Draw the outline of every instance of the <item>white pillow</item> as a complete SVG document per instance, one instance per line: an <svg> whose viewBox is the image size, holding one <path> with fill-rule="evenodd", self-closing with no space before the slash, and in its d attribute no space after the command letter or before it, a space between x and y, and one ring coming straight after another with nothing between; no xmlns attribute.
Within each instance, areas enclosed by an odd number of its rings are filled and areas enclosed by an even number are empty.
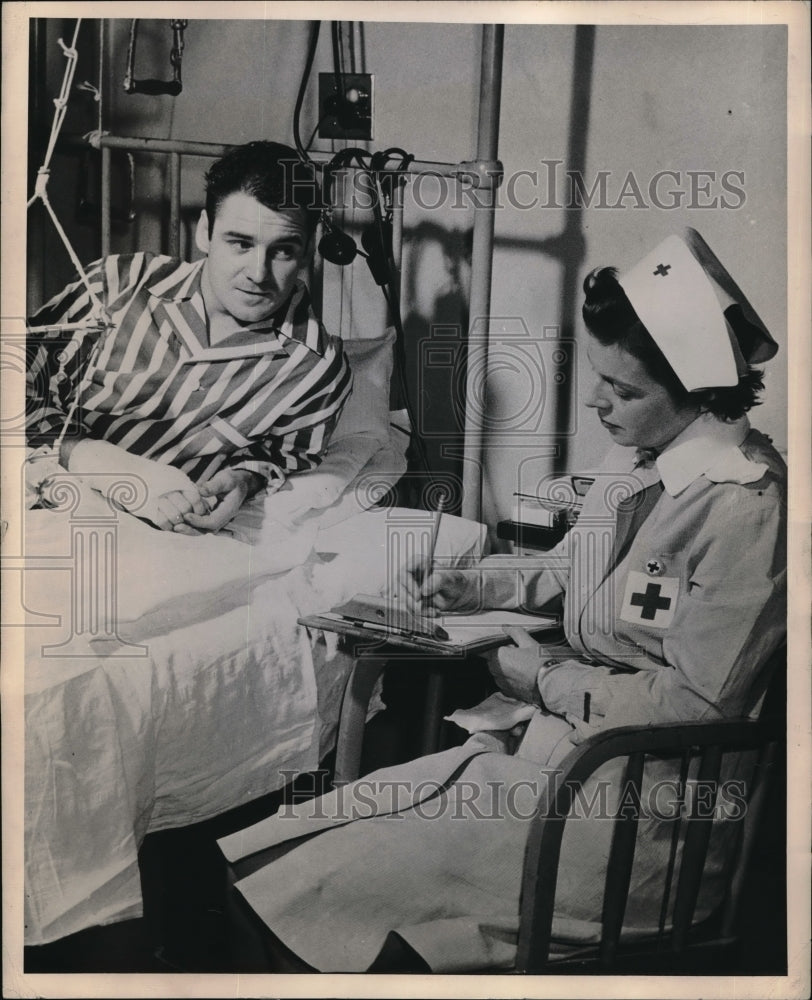
<svg viewBox="0 0 812 1000"><path fill-rule="evenodd" d="M377 451L359 472L332 501L328 509L318 512L319 528L325 528L341 522L359 512L373 507L390 488L394 487L407 470L406 452L409 442L409 435L392 424L389 443ZM393 416L397 417L401 411L394 411ZM312 510L311 516L318 513Z"/></svg>
<svg viewBox="0 0 812 1000"><path fill-rule="evenodd" d="M353 390L341 414L328 448L327 455L341 441L360 434L372 437L381 446L389 441L389 414L390 386L394 363L393 348L396 332L390 327L382 337L345 340L343 346L353 374Z"/></svg>

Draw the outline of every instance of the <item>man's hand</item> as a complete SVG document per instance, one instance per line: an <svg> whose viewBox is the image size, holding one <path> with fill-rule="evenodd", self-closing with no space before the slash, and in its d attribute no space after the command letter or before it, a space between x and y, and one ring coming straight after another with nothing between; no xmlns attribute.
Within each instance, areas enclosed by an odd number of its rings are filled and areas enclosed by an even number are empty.
<svg viewBox="0 0 812 1000"><path fill-rule="evenodd" d="M507 626L504 630L517 645L500 647L497 653L497 662L491 661L490 666L491 673L501 691L507 696L533 704L541 706L541 698L538 686L538 675L544 661L544 647L536 641L522 628Z"/></svg>
<svg viewBox="0 0 812 1000"><path fill-rule="evenodd" d="M153 525L161 530L170 530L178 533L195 534L198 533L187 527L185 520L187 515L206 515L210 509L210 503L208 499L201 496L197 488L192 485L190 489L169 492L159 496L155 502L147 505L148 510L138 511L138 515L147 518Z"/></svg>
<svg viewBox="0 0 812 1000"><path fill-rule="evenodd" d="M203 497L199 489L183 471L170 465L128 452L124 449L108 442L86 438L72 443L69 448L60 453L70 472L90 477L90 482L99 482L105 479L114 477L119 474L125 480L129 475L140 480L146 492L146 501L140 489L133 490L131 503L123 490L117 489L116 502L122 507L161 530L184 530L184 517L191 514L204 515L211 509L212 503Z"/></svg>
<svg viewBox="0 0 812 1000"><path fill-rule="evenodd" d="M261 488L264 480L251 471L240 469L222 469L209 480L198 484L198 489L201 497L215 508L208 513L202 514L195 511L185 515L184 524L193 530L179 526L176 530L187 533L219 531L234 518L247 497L251 496Z"/></svg>

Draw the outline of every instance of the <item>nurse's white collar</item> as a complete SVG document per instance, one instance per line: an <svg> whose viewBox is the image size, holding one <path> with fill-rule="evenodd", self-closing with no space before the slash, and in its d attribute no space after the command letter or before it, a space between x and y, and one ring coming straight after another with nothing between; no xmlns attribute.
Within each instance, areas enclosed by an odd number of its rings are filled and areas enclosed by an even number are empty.
<svg viewBox="0 0 812 1000"><path fill-rule="evenodd" d="M710 414L701 414L678 435L657 457L656 466L665 490L674 498L702 475L714 482L750 483L759 480L767 470L767 465L749 461L740 449L750 430L749 420L745 416L733 422L725 422Z"/></svg>

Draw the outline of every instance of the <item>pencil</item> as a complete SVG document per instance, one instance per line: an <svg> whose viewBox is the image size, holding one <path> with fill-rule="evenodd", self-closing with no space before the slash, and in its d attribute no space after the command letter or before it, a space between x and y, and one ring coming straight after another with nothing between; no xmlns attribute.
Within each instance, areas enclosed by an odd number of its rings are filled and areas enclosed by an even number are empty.
<svg viewBox="0 0 812 1000"><path fill-rule="evenodd" d="M433 574L436 545L439 532L441 518L446 498L445 494L441 494L438 500L437 508L433 526L432 535L430 545L427 572L425 579L427 579Z"/></svg>

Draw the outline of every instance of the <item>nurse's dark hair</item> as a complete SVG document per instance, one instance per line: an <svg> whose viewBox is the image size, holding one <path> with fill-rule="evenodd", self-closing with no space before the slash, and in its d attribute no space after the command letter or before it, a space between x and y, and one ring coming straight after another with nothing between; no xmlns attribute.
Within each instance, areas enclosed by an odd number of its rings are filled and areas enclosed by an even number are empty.
<svg viewBox="0 0 812 1000"><path fill-rule="evenodd" d="M322 195L313 166L301 161L295 149L277 142L258 140L233 148L213 164L205 176L206 193L205 200L209 232L211 237L216 213L223 200L233 193L242 192L255 198L264 206L275 211L292 211L299 210L303 213L308 234L313 234L318 223L322 207Z"/></svg>
<svg viewBox="0 0 812 1000"><path fill-rule="evenodd" d="M581 311L588 331L604 346L617 345L638 359L650 376L663 386L677 405L698 405L702 411L711 413L722 419L735 420L760 403L759 394L763 387L763 372L748 366L747 372L740 377L738 386L711 388L690 392L683 386L669 363L637 315L618 280L616 268L605 267L593 270L584 281L585 300ZM736 334L736 315L727 317Z"/></svg>

